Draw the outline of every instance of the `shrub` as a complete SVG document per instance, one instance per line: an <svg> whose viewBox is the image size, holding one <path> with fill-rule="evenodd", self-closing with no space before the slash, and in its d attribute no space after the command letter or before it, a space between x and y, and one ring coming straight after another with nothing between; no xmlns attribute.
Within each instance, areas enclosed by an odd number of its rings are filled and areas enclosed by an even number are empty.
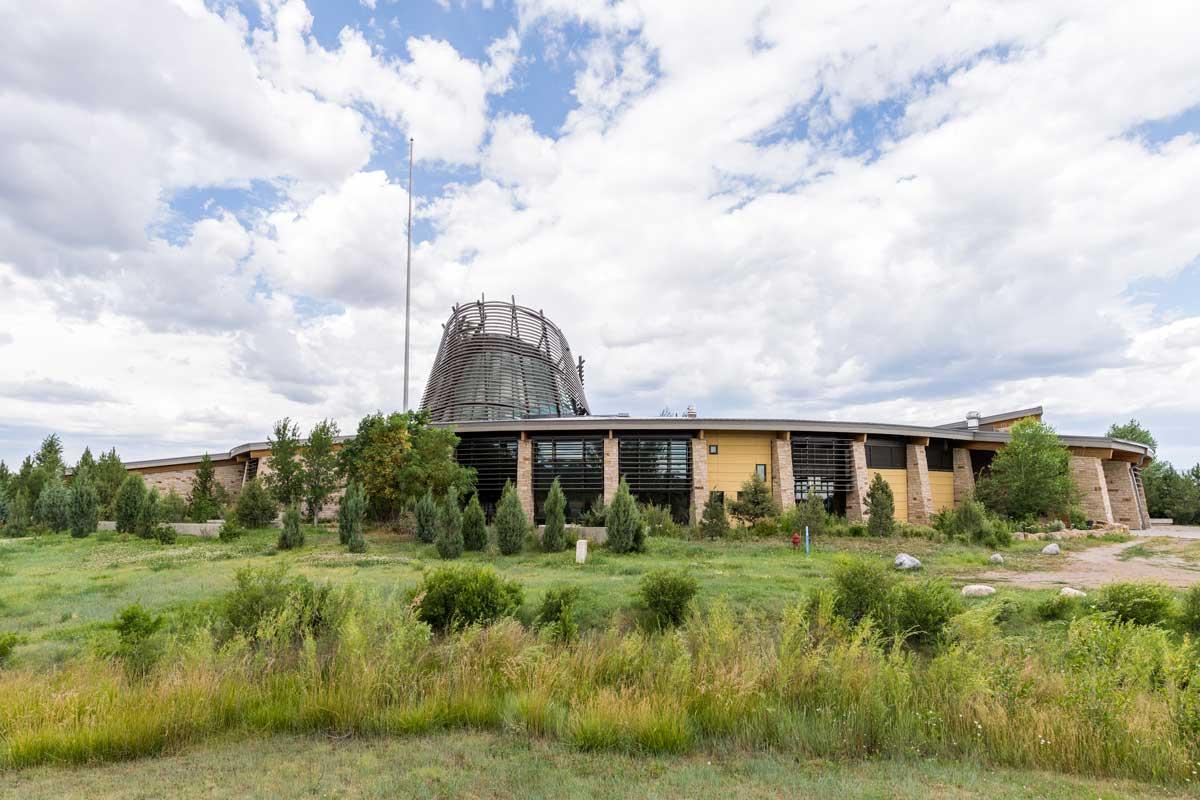
<svg viewBox="0 0 1200 800"><path fill-rule="evenodd" d="M138 604L134 604L123 609L114 620L113 626L118 636L118 643L115 654L130 674L139 677L146 675L157 661L162 651L161 643L154 636L165 622L161 616L152 615Z"/></svg>
<svg viewBox="0 0 1200 800"><path fill-rule="evenodd" d="M160 522L155 525L151 536L160 543L165 544L174 544L177 540L177 531L171 524Z"/></svg>
<svg viewBox="0 0 1200 800"><path fill-rule="evenodd" d="M730 528L724 505L723 500L717 500L711 492L704 508L700 524L701 533L711 539L723 538L729 534Z"/></svg>
<svg viewBox="0 0 1200 800"><path fill-rule="evenodd" d="M895 524L894 519L895 507L894 496L890 486L880 473L876 472L869 486L866 498L866 508L868 515L867 526L869 534L876 537L886 537L893 535Z"/></svg>
<svg viewBox="0 0 1200 800"><path fill-rule="evenodd" d="M1179 617L1180 622L1184 629L1193 634L1200 634L1200 584L1195 584L1184 595L1180 608Z"/></svg>
<svg viewBox="0 0 1200 800"><path fill-rule="evenodd" d="M962 610L960 596L948 583L934 578L909 582L900 582L891 589L887 597L887 627L892 633L901 637L908 642L920 645L929 645L938 640L949 620Z"/></svg>
<svg viewBox="0 0 1200 800"><path fill-rule="evenodd" d="M1069 451L1061 442L1052 428L1037 420L1025 420L1014 425L1010 430L1011 440L995 456L991 463L988 476L978 481L976 491L979 498L990 510L1013 519L1060 516L1068 512L1074 504L1076 491L1071 472Z"/></svg>
<svg viewBox="0 0 1200 800"><path fill-rule="evenodd" d="M278 513L278 505L271 494L261 480L256 477L250 481L242 488L237 497L234 514L237 522L248 528L265 528L272 524Z"/></svg>
<svg viewBox="0 0 1200 800"><path fill-rule="evenodd" d="M485 515L477 494L473 494L463 514L463 532L464 550L481 551L486 549L488 540Z"/></svg>
<svg viewBox="0 0 1200 800"><path fill-rule="evenodd" d="M670 570L662 569L647 573L641 580L638 593L639 599L650 615L653 622L659 627L673 627L682 624L689 606L699 589L696 579L679 570Z"/></svg>
<svg viewBox="0 0 1200 800"><path fill-rule="evenodd" d="M161 521L159 495L156 489L150 489L144 496L135 522L134 531L139 538L150 539L156 538L156 528Z"/></svg>
<svg viewBox="0 0 1200 800"><path fill-rule="evenodd" d="M1039 618L1045 621L1064 620L1071 618L1077 605L1075 598L1059 594L1055 594L1043 600L1036 605L1035 612Z"/></svg>
<svg viewBox="0 0 1200 800"><path fill-rule="evenodd" d="M755 474L742 484L736 500L730 504L729 512L736 518L752 525L760 519L778 516L780 512L779 507L772 496L770 488L762 478Z"/></svg>
<svg viewBox="0 0 1200 800"><path fill-rule="evenodd" d="M206 452L202 457L196 471L189 495L189 518L195 522L205 522L213 518L218 514L220 507L220 489L215 480L215 470L210 456Z"/></svg>
<svg viewBox="0 0 1200 800"><path fill-rule="evenodd" d="M169 522L184 522L187 518L188 509L186 500L172 487L162 499L160 504L162 520Z"/></svg>
<svg viewBox="0 0 1200 800"><path fill-rule="evenodd" d="M785 518L785 532L803 532L806 526L812 539L823 536L827 533L829 519L825 507L824 500L814 491L809 490L807 499L798 504L794 508Z"/></svg>
<svg viewBox="0 0 1200 800"><path fill-rule="evenodd" d="M304 535L301 526L301 519L298 506L294 504L286 509L284 513L281 533L278 542L278 548L282 550L293 549L304 545Z"/></svg>
<svg viewBox="0 0 1200 800"><path fill-rule="evenodd" d="M850 537L862 538L868 536L868 529L867 525L861 522L852 522L847 525L846 530L846 535Z"/></svg>
<svg viewBox="0 0 1200 800"><path fill-rule="evenodd" d="M145 484L141 475L134 473L125 478L117 492L113 502L115 523L117 531L125 533L134 533L138 517L146 492Z"/></svg>
<svg viewBox="0 0 1200 800"><path fill-rule="evenodd" d="M542 534L541 543L542 550L546 552L557 552L563 550L567 545L567 539L565 531L565 512L566 500L557 476L552 483L544 506L544 510L546 519Z"/></svg>
<svg viewBox="0 0 1200 800"><path fill-rule="evenodd" d="M72 537L83 538L96 531L98 526L100 501L99 496L90 478L86 473L76 477L69 494L69 524Z"/></svg>
<svg viewBox="0 0 1200 800"><path fill-rule="evenodd" d="M1072 506L1068 513L1068 517L1072 528L1078 530L1085 530L1090 528L1085 514L1079 506Z"/></svg>
<svg viewBox="0 0 1200 800"><path fill-rule="evenodd" d="M438 506L431 489L415 504L414 511L416 526L416 536L422 543L433 543L437 533L437 522Z"/></svg>
<svg viewBox="0 0 1200 800"><path fill-rule="evenodd" d="M778 535L780 531L780 526L778 521L773 518L765 518L757 521L749 527L750 535L756 538L772 538Z"/></svg>
<svg viewBox="0 0 1200 800"><path fill-rule="evenodd" d="M451 486L439 506L437 518L437 531L435 539L435 545L440 557L444 559L454 559L461 557L464 547L464 543L462 531L462 515L458 505L457 492L456 488Z"/></svg>
<svg viewBox="0 0 1200 800"><path fill-rule="evenodd" d="M54 479L46 484L38 498L35 508L35 517L37 521L53 532L67 531L70 527L71 498L70 491L61 480Z"/></svg>
<svg viewBox="0 0 1200 800"><path fill-rule="evenodd" d="M222 598L218 608L219 638L225 639L235 634L241 634L253 640L258 638L263 622L278 618L285 612L295 617L297 635L321 633L329 624L331 615L331 594L328 585L317 586L303 576L289 576L285 564L272 568L243 568L235 574L235 587Z"/></svg>
<svg viewBox="0 0 1200 800"><path fill-rule="evenodd" d="M6 666L16 646L22 642L22 638L18 634L10 632L2 632L0 635L0 668Z"/></svg>
<svg viewBox="0 0 1200 800"><path fill-rule="evenodd" d="M645 535L640 515L635 502L623 477L619 481L617 492L609 507L607 514L607 545L613 552L620 553L639 552L645 550Z"/></svg>
<svg viewBox="0 0 1200 800"><path fill-rule="evenodd" d="M349 552L356 553L362 553L366 551L366 544L363 532L363 526L367 508L367 501L364 489L358 481L351 481L347 487L339 505L338 524L340 542L348 547Z"/></svg>
<svg viewBox="0 0 1200 800"><path fill-rule="evenodd" d="M1173 601L1170 589L1163 584L1146 582L1121 582L1107 585L1101 590L1097 605L1102 612L1112 614L1117 620L1142 625L1155 625L1166 621L1171 615Z"/></svg>
<svg viewBox="0 0 1200 800"><path fill-rule="evenodd" d="M652 503L640 504L639 510L648 536L679 536L682 527L674 521L670 509L664 506L659 506Z"/></svg>
<svg viewBox="0 0 1200 800"><path fill-rule="evenodd" d="M491 568L469 567L442 567L426 575L417 590L413 602L419 619L427 623L436 631L442 632L474 624L487 624L501 617L514 614L523 602L523 590L518 582L501 579Z"/></svg>
<svg viewBox="0 0 1200 800"><path fill-rule="evenodd" d="M832 571L833 591L833 610L837 615L854 623L869 616L882 623L888 594L894 581L892 574L880 563L860 558L845 556L837 560Z"/></svg>
<svg viewBox="0 0 1200 800"><path fill-rule="evenodd" d="M528 528L528 520L515 490L510 482L506 482L496 513L494 523L498 548L503 555L519 554L523 546Z"/></svg>
<svg viewBox="0 0 1200 800"><path fill-rule="evenodd" d="M32 523L32 517L28 495L24 490L19 490L9 500L4 531L6 537L17 537L27 535L30 531Z"/></svg>
<svg viewBox="0 0 1200 800"><path fill-rule="evenodd" d="M218 531L218 537L220 541L229 542L234 541L242 537L246 531L235 519L228 519L223 522Z"/></svg>
<svg viewBox="0 0 1200 800"><path fill-rule="evenodd" d="M573 640L579 631L574 616L574 609L579 597L579 588L571 586L554 586L549 588L539 604L535 617L535 626L548 633L552 638L562 641Z"/></svg>
<svg viewBox="0 0 1200 800"><path fill-rule="evenodd" d="M957 507L945 509L934 515L933 525L947 539L964 541L973 544L996 548L1005 547L1011 544L1012 537L1007 523L989 513L983 504L973 498L969 498Z"/></svg>
<svg viewBox="0 0 1200 800"><path fill-rule="evenodd" d="M606 527L608 510L601 496L597 496L593 501L590 507L585 511L581 520L584 526L593 527Z"/></svg>

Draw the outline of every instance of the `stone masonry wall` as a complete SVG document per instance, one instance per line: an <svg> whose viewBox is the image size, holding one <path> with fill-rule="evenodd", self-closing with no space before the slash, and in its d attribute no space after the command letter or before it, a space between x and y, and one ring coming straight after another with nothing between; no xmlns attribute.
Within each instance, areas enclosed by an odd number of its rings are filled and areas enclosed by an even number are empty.
<svg viewBox="0 0 1200 800"><path fill-rule="evenodd" d="M975 490L975 482L971 459L970 451L964 448L954 448L952 452L953 462L953 502L956 507L960 505L973 495Z"/></svg>
<svg viewBox="0 0 1200 800"><path fill-rule="evenodd" d="M908 522L915 524L929 525L933 512L933 498L927 463L926 449L924 444L910 444L906 448Z"/></svg>
<svg viewBox="0 0 1200 800"><path fill-rule="evenodd" d="M707 440L700 438L692 438L691 443L693 486L691 495L690 516L692 524L698 524L704 509L709 499L708 479Z"/></svg>
<svg viewBox="0 0 1200 800"><path fill-rule="evenodd" d="M1082 509L1087 519L1104 523L1112 523L1114 518L1105 471L1099 458L1087 456L1071 456L1072 476L1079 494Z"/></svg>
<svg viewBox="0 0 1200 800"><path fill-rule="evenodd" d="M869 477L867 467L865 441L852 441L851 446L851 460L853 483L847 498L847 519L852 522L863 522L866 518L865 502L869 484Z"/></svg>
<svg viewBox="0 0 1200 800"><path fill-rule="evenodd" d="M1147 530L1151 528L1151 519L1148 508L1148 502L1145 495L1144 485L1140 475L1135 474L1134 479L1135 486L1142 522L1142 529Z"/></svg>
<svg viewBox="0 0 1200 800"><path fill-rule="evenodd" d="M1105 460L1101 462L1114 521L1128 526L1132 529L1141 529L1142 522L1137 493L1130 464L1122 461Z"/></svg>
<svg viewBox="0 0 1200 800"><path fill-rule="evenodd" d="M772 442L771 454L772 462L771 472L772 476L772 493L775 501L784 513L795 506L795 486L793 468L791 456L791 442L783 439L777 439Z"/></svg>
<svg viewBox="0 0 1200 800"><path fill-rule="evenodd" d="M141 473L148 488L155 488L164 495L172 489L186 499L190 493L195 478L196 468L192 465L185 465L175 469ZM214 480L232 496L237 494L241 488L244 468L242 464L231 463L214 464Z"/></svg>
<svg viewBox="0 0 1200 800"><path fill-rule="evenodd" d="M518 497L529 521L532 525L534 518L534 507L532 481L532 441L527 438L520 438L518 442L517 467L517 482L516 489Z"/></svg>
<svg viewBox="0 0 1200 800"><path fill-rule="evenodd" d="M603 451L603 501L606 506L611 503L617 492L619 484L619 442L615 437L604 438Z"/></svg>

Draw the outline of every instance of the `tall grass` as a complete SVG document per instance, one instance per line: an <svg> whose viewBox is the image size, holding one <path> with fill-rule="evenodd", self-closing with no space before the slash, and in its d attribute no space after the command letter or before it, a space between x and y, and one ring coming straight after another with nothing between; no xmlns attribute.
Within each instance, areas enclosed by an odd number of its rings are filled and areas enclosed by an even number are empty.
<svg viewBox="0 0 1200 800"><path fill-rule="evenodd" d="M15 768L50 762L95 762L152 755L232 732L319 732L366 735L410 734L453 728L490 729L565 741L584 749L673 754L704 747L775 749L811 757L938 756L1027 768L1166 781L1189 779L1196 764L1200 714L1200 676L1190 641L1092 616L1074 620L1063 642L1023 643L1002 639L983 608L954 619L952 640L933 653L918 653L878 634L869 622L847 627L820 604L791 610L778 625L747 627L719 602L669 633L608 629L565 644L527 630L512 619L437 638L413 616L403 598L338 591L329 621L316 635L287 607L259 625L253 636L237 634L222 640L202 624L174 636L159 663L141 676L97 655L52 671L9 671L0 682L0 766Z"/></svg>

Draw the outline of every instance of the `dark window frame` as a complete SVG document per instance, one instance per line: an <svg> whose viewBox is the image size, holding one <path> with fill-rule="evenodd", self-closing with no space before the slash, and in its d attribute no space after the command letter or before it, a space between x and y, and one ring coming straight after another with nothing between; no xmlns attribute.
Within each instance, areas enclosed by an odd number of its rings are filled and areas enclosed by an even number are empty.
<svg viewBox="0 0 1200 800"><path fill-rule="evenodd" d="M926 458L928 471L953 472L953 445L947 440L932 440L926 448Z"/></svg>
<svg viewBox="0 0 1200 800"><path fill-rule="evenodd" d="M880 439L867 439L866 446L867 468L882 470L907 469L907 462L906 443L900 440Z"/></svg>

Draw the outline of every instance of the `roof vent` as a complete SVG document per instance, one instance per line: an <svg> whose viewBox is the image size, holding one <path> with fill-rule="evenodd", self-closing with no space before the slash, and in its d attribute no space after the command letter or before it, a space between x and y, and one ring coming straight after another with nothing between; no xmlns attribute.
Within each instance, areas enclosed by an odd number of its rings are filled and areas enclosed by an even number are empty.
<svg viewBox="0 0 1200 800"><path fill-rule="evenodd" d="M694 404L690 404L687 408L686 415L689 418L697 418L697 410Z"/></svg>
<svg viewBox="0 0 1200 800"><path fill-rule="evenodd" d="M980 411L971 411L966 414L966 424L968 429L978 429L981 417Z"/></svg>

